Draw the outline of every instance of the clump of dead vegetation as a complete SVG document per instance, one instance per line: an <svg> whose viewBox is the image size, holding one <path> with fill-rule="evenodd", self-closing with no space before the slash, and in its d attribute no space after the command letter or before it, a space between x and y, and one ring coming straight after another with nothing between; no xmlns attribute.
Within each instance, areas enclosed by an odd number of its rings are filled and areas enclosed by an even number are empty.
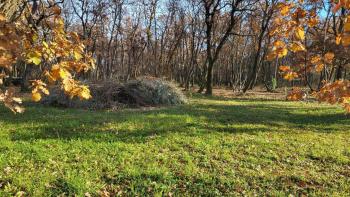
<svg viewBox="0 0 350 197"><path fill-rule="evenodd" d="M50 95L46 97L41 102L46 105L58 107L78 108L89 109L110 109L114 110L127 107L144 107L185 104L187 100L185 96L177 86L171 82L160 79L140 78L142 79L132 80L125 83L109 82L98 83L90 84L90 90L92 95L92 99L85 101L77 99L69 99L62 91L57 88L51 89Z"/></svg>

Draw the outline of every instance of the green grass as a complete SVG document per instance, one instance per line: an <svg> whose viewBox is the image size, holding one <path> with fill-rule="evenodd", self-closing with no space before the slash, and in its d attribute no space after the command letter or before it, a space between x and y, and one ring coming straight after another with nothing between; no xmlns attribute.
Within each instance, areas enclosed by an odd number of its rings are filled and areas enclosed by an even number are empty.
<svg viewBox="0 0 350 197"><path fill-rule="evenodd" d="M285 196L291 194L297 195L304 194L312 196L347 196L350 192L350 119L345 116L341 108L315 103L297 103L278 101L239 100L194 96L188 105L146 111L138 110L126 110L118 112L98 112L70 109L47 108L36 105L29 105L25 114L16 116L3 107L0 108L0 196L10 196L22 191L31 196L56 196L62 194L83 196L87 192L93 196L99 195L99 192L106 191L112 194L145 196L145 194L153 196L169 195L184 196L203 195L207 196L258 195Z"/></svg>

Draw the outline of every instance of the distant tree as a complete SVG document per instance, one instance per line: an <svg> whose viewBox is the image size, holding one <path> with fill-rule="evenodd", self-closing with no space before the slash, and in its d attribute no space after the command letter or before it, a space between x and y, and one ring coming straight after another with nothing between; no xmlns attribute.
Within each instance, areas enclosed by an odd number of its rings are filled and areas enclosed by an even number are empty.
<svg viewBox="0 0 350 197"><path fill-rule="evenodd" d="M232 0L228 1L224 0L201 0L204 11L205 20L206 60L207 67L206 90L206 94L211 95L212 93L212 89L213 69L214 65L218 59L221 51L230 36L234 35L234 27L238 24L239 18L237 15L242 14L242 12L249 11L251 5L253 5L255 1ZM226 21L221 21L223 31L219 31L218 26L219 19L222 19ZM226 13L223 16L222 13Z"/></svg>

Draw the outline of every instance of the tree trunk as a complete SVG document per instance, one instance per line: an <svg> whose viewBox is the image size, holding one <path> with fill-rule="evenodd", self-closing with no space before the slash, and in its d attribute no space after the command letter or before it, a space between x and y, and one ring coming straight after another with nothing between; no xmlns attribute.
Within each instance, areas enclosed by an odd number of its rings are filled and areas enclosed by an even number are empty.
<svg viewBox="0 0 350 197"><path fill-rule="evenodd" d="M211 61L208 61L207 79L206 84L206 90L205 94L210 95L212 95L212 84L213 74L212 74L214 62L210 60Z"/></svg>

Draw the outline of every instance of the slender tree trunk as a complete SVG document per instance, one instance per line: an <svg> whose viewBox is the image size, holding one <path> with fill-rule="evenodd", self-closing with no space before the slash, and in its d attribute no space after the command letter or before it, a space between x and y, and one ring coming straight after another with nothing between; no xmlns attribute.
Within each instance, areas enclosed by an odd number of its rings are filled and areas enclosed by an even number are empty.
<svg viewBox="0 0 350 197"><path fill-rule="evenodd" d="M206 89L206 94L208 95L212 95L212 87L213 73L212 73L213 71L214 61L210 60L209 59L208 64L207 76Z"/></svg>

